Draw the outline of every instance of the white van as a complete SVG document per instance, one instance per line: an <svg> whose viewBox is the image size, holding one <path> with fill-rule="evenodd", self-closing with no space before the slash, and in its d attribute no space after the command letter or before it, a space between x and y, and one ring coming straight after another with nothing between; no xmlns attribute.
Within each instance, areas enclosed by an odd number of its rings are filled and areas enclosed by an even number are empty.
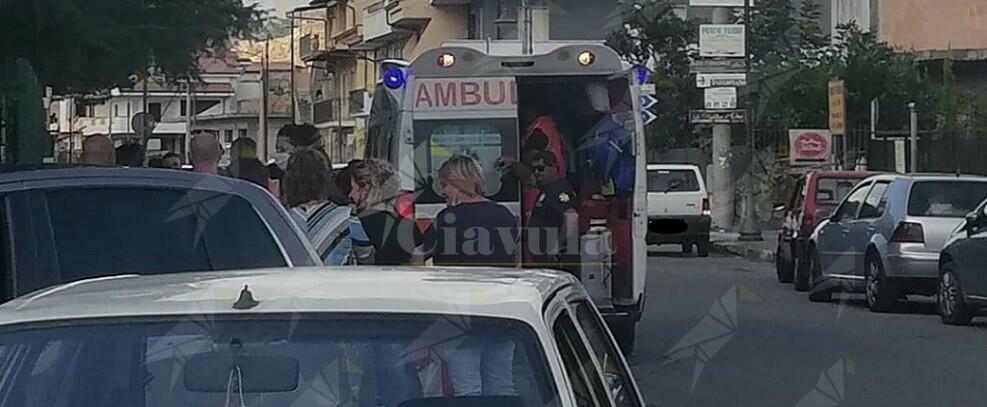
<svg viewBox="0 0 987 407"><path fill-rule="evenodd" d="M694 245L700 258L708 256L710 245L710 226L711 222L709 197L702 174L697 166L689 164L649 164L647 168L648 208L648 225L647 244L681 244L683 253L691 253Z"/></svg>

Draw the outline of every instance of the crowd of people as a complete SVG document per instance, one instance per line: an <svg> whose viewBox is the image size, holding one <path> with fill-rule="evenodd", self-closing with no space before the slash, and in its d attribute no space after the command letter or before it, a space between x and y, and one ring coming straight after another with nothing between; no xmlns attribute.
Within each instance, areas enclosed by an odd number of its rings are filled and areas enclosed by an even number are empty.
<svg viewBox="0 0 987 407"><path fill-rule="evenodd" d="M277 140L278 159L267 165L259 160L256 142L242 137L231 144L229 165L222 168L223 146L213 134L201 133L190 139L188 155L193 172L237 178L258 184L278 198L326 265L422 265L428 261L437 266L482 266L515 267L522 262L518 220L507 207L489 199L483 169L475 159L467 155L454 155L442 164L436 173L441 193L447 204L426 230L420 229L416 221L398 212L398 198L401 193L399 176L390 162L374 159L353 160L343 168L333 169L317 129L307 125L288 125L279 132ZM524 156L521 162L502 162L505 176L518 177L527 192L534 192L539 197L530 201L526 213L529 239L555 243L555 247L534 254L522 261L558 265L558 258L549 256L562 240L546 234L567 234L575 230L575 193L564 177L564 161L544 134L537 134L525 143ZM515 395L511 370L514 351L513 343L492 340L481 343L465 343L443 355L455 395ZM92 136L83 143L82 162L89 165L138 167L146 165L140 144L126 144L116 148L105 136ZM182 168L181 155L168 153L147 161L147 166L176 169ZM388 349L377 349L380 358Z"/></svg>
<svg viewBox="0 0 987 407"><path fill-rule="evenodd" d="M578 234L576 194L565 178L565 161L557 139L535 130L524 140L521 161L505 161L501 163L506 176L518 178L526 196L523 200L525 227L519 228L517 217L502 204L488 199L483 169L475 159L465 155L454 155L442 164L437 172L441 195L448 204L425 230L420 229L416 221L398 213L398 198L401 193L399 177L391 163L377 159L353 160L342 169L333 169L317 128L310 125L286 125L277 135L277 159L268 165L259 160L256 141L248 138L236 139L230 147L229 165L221 166L224 150L222 143L211 133L199 133L190 140L188 156L193 172L243 179L263 187L280 200L327 265L421 265L429 261L438 266L485 266L514 267L519 265L557 266L565 262L563 252L571 237ZM86 165L137 167L145 166L145 156L140 144L126 143L116 148L108 137L96 135L84 140L81 161ZM180 169L184 164L180 155L169 152L146 161L148 167ZM522 237L536 250L519 250Z"/></svg>

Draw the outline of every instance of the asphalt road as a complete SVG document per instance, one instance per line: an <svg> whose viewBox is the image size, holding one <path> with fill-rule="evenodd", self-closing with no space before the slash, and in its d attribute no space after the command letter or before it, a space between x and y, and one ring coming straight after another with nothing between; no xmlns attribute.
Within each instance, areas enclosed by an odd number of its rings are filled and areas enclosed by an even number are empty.
<svg viewBox="0 0 987 407"><path fill-rule="evenodd" d="M861 295L836 294L831 304L811 304L804 295L776 282L773 265L729 257L698 258L667 253L649 257L648 303L644 318L639 326L637 352L630 358L633 370L647 402L663 406L779 406L792 407L855 406L944 406L983 405L987 399L987 317L975 319L973 327L947 327L940 322L931 298L911 297L923 302L906 304L893 314L874 314L866 308Z"/></svg>

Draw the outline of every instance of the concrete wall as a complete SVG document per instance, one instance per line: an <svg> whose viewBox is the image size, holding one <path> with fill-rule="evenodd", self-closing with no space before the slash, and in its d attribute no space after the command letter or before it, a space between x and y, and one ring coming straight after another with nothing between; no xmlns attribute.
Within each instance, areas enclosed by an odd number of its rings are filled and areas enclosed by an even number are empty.
<svg viewBox="0 0 987 407"><path fill-rule="evenodd" d="M922 51L926 50L967 49L987 49L987 1L983 0L881 0L880 5L880 19L879 23L881 38L903 49Z"/></svg>

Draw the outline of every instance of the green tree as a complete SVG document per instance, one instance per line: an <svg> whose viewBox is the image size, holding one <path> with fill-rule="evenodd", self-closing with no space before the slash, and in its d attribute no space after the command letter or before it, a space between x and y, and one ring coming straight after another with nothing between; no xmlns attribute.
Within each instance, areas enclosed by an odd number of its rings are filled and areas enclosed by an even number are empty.
<svg viewBox="0 0 987 407"><path fill-rule="evenodd" d="M820 4L813 0L803 0L799 9L798 22L798 34L799 38L798 45L803 58L816 59L822 58L825 51L829 46L830 42L830 37L826 35L821 24L822 13Z"/></svg>
<svg viewBox="0 0 987 407"><path fill-rule="evenodd" d="M791 0L759 0L751 11L752 31L749 40L752 61L756 67L781 65L793 59L798 59L799 35L798 31L799 21L795 18L796 10ZM742 11L738 8L737 15L739 21L743 21Z"/></svg>
<svg viewBox="0 0 987 407"><path fill-rule="evenodd" d="M259 27L262 13L255 5L246 6L239 0L0 0L0 64L8 65L19 58L30 61L42 84L54 87L59 92L86 92L130 83L128 77L136 72L145 72L153 65L169 78L183 78L197 73L199 56L212 51L225 49L231 39L249 35Z"/></svg>
<svg viewBox="0 0 987 407"><path fill-rule="evenodd" d="M700 102L702 98L691 79L689 67L691 59L690 47L697 42L698 26L693 22L681 19L676 14L671 0L635 1L624 6L623 17L625 24L607 37L607 44L631 62L653 68L655 72L651 80L656 86L659 105L653 109L659 118L647 130L650 145L665 148L690 146L694 139L688 117L689 108Z"/></svg>

